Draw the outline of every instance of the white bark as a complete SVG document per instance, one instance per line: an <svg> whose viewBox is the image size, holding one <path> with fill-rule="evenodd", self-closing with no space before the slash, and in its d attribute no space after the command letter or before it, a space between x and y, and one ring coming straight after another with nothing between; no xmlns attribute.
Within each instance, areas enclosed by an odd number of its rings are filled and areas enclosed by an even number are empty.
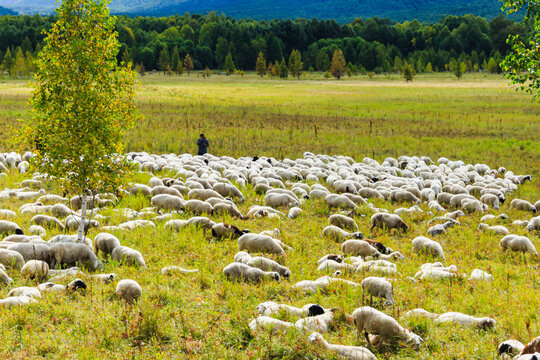
<svg viewBox="0 0 540 360"><path fill-rule="evenodd" d="M82 195L81 212L81 218L79 223L78 234L78 238L77 238L79 243L84 243L85 231L84 232L86 216L87 204L87 195L85 190Z"/></svg>

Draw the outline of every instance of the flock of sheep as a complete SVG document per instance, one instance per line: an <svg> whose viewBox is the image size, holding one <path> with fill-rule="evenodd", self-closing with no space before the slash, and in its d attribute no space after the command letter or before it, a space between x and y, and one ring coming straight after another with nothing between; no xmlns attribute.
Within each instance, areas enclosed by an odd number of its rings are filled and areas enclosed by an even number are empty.
<svg viewBox="0 0 540 360"><path fill-rule="evenodd" d="M460 273L455 265L445 266L445 252L437 238L461 224L460 220L471 214L497 210L520 185L533 179L528 175L517 175L503 168L493 169L484 164L473 165L440 157L436 162L427 157L411 157L387 158L381 163L366 157L359 163L347 156L330 156L305 153L302 159L241 158L166 154L128 153L128 157L141 171L153 175L147 184L133 183L116 194L99 194L88 203L94 215L84 226L100 232L93 238L78 244L77 236L67 234L77 229L80 222L81 197L66 198L48 192L50 182L43 174L32 174L16 188L0 190L0 204L9 204L12 198L25 203L17 209L0 209L0 281L8 286L12 282L7 269L20 270L21 277L41 282L35 287L14 287L0 304L8 307L36 302L45 291L75 291L88 286L78 276L83 270L93 272L104 270L103 261L114 260L125 266L136 266L148 272L143 253L122 245L113 232L128 232L140 227L154 228L162 222L166 231L180 231L193 227L203 229L220 241L238 241L238 252L222 270L227 281L257 284L266 281L280 281L295 276L286 265L287 253L295 250L281 241L280 229L253 233L239 225L245 220L265 217L291 221L303 215L307 201L322 201L329 211L328 224L318 236L339 243L340 252L322 255L315 265L323 277L298 281L291 286L305 293L323 292L332 283L361 288L366 295L384 300L374 306L361 306L345 316L357 328L358 342L363 333L367 347L330 344L322 337L330 328L338 309L327 309L317 304L307 304L301 308L265 300L256 308L260 315L249 324L253 332L309 332L308 340L349 359L377 359L369 348L378 349L402 342L417 348L422 347L425 340L382 311L400 301L394 297L392 276L397 275L399 262L408 261L399 249L392 249L380 241L365 238L355 220L355 216L371 215L370 233L407 234L410 225L403 220L402 215L428 212L430 226L425 235L415 237L408 246L426 261L415 275L404 279L412 282L462 278L474 281L493 281L493 275L484 269L474 269L470 275ZM518 252L537 261L538 253L534 245L540 231L540 201L534 203L514 198L509 207L520 211L522 218L513 220L511 228L522 228L527 236L514 234L504 225L490 225L509 216L485 214L478 225L478 230L500 235L500 251ZM435 322L482 329L495 328L496 320L489 317L475 317L459 312L435 314L422 309L410 309L401 318L427 318ZM501 356L540 360L540 336L526 346L516 340L504 341L497 349ZM0 181L15 169L26 174L32 154L0 154ZM134 279L123 279L117 282L116 291L119 297L133 304L143 293L143 289ZM122 197L143 196L149 198L151 207L137 211L116 206ZM132 220L114 225L101 226L100 221L107 219L99 212L111 208ZM238 205L244 206L248 185L261 197L265 204L253 204L243 214ZM392 211L376 207L372 200L396 203L404 206ZM160 270L164 274L197 272L172 265ZM92 274L98 283L116 281L116 274ZM211 220L221 213L238 220L235 225ZM32 225L23 230L14 220L20 216L28 216ZM342 277L359 272L369 275L358 283ZM276 316L284 312L297 319L295 323L279 320ZM54 282L66 277L76 278L66 286ZM63 232L45 239L51 231ZM160 178L153 173L168 174Z"/></svg>

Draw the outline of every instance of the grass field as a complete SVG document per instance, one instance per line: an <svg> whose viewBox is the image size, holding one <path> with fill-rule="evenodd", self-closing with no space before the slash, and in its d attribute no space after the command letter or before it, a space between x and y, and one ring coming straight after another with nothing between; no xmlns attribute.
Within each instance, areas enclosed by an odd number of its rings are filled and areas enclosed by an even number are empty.
<svg viewBox="0 0 540 360"><path fill-rule="evenodd" d="M412 84L397 78L359 78L337 82L320 79L294 80L260 80L252 74L243 78L218 76L205 80L194 77L170 78L155 75L144 77L137 101L146 119L127 135L126 150L160 153L196 152L195 141L201 131L208 135L213 154L234 156L249 155L298 158L304 152L351 155L359 162L365 155L381 160L386 156L413 155L444 156L473 163L484 162L493 167L504 166L518 174L531 173L534 179L511 196L535 201L540 199L540 114L538 104L531 103L528 96L502 88L506 81L499 76L467 75L458 82L449 75L418 76ZM0 309L0 358L97 359L332 359L334 355L306 342L308 334L292 333L274 336L263 333L252 335L247 325L257 314L256 305L268 300L300 306L311 302L338 308L349 314L363 304L362 290L333 285L329 291L306 296L289 285L301 280L319 278L316 262L323 254L339 252L340 244L321 238L322 229L327 225L328 209L322 200L308 200L301 217L295 220L256 219L242 222L223 215L212 219L237 224L254 232L281 228L283 242L295 248L281 259L293 272L290 281L257 285L235 284L226 281L221 272L237 251L236 241L211 242L208 234L189 228L178 233L165 230L161 222L155 228L116 234L122 244L139 250L146 258L147 272L106 261L105 272L115 272L119 278L136 279L144 289L143 298L134 306L126 305L114 295L115 284L102 285L83 277L90 285L86 292L70 294L47 294L36 303L19 309ZM428 321L399 321L427 341L418 352L406 346L375 352L379 359L477 359L496 358L496 344L511 337L526 343L539 334L538 297L540 290L540 266L538 260L503 255L498 246L501 236L482 233L477 228L481 214L464 217L462 225L437 238L445 250L447 265L455 264L461 272L470 273L475 267L493 273L494 282L473 284L465 280L414 284L404 279L415 274L421 264L430 259L413 254L409 241L427 232L429 216L425 213L403 218L412 228L406 235L380 233L373 237L405 255L406 259L398 264L399 275L393 276L397 305L384 311L397 318L405 311L418 307L437 313L452 311L496 318L498 327L490 332L435 325ZM25 104L29 91L21 80L0 82L1 151L11 150L8 126L16 126L15 119L25 117ZM342 317L325 337L330 343L356 345L356 329ZM512 233L528 235L539 250L539 234L527 234L524 229L510 225L512 220L531 218L530 214L508 208L509 201L494 215L505 211L511 219L504 223ZM151 205L146 197L126 197L117 207L139 210ZM171 265L201 269L198 274L163 276L160 268ZM4 298L12 287L34 284L10 269L14 284L0 287L0 298ZM249 184L241 211L246 212L249 205L262 202ZM128 219L108 208L101 213L110 218L101 225L117 224ZM12 171L2 187L15 188L23 177ZM355 218L364 234L369 234L369 214ZM16 210L24 203L12 200L0 202L0 208ZM19 216L14 220L24 229L29 228L31 216ZM344 276L359 283L367 274L358 273ZM401 206L375 201L375 205L392 210ZM150 175L139 174L136 181L147 184ZM99 230L91 230L89 235L92 239ZM47 238L59 232L49 231Z"/></svg>

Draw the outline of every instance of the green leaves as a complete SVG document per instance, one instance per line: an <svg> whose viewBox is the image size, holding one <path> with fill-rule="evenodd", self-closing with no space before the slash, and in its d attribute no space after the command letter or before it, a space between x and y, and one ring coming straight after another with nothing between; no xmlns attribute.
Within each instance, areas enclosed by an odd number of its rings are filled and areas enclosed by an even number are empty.
<svg viewBox="0 0 540 360"><path fill-rule="evenodd" d="M47 34L45 45L36 62L37 85L29 102L33 119L28 122L23 133L27 143L33 145L37 140L42 145L32 163L38 171L63 179L63 186L71 193L79 194L87 190L98 192L115 192L129 171L125 160L119 156L122 150L121 140L125 132L139 117L134 101L135 75L130 66L118 68L116 58L119 48L115 26L115 18L109 16L108 1L100 0L65 0L57 10L58 20Z"/></svg>

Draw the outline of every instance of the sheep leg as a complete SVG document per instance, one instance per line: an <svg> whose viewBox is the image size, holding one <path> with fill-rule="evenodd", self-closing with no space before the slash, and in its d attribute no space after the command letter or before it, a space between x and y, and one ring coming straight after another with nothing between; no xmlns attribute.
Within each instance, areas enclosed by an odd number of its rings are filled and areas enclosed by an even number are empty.
<svg viewBox="0 0 540 360"><path fill-rule="evenodd" d="M369 345L370 343L370 341L368 332L365 330L364 331L364 335L366 340Z"/></svg>

